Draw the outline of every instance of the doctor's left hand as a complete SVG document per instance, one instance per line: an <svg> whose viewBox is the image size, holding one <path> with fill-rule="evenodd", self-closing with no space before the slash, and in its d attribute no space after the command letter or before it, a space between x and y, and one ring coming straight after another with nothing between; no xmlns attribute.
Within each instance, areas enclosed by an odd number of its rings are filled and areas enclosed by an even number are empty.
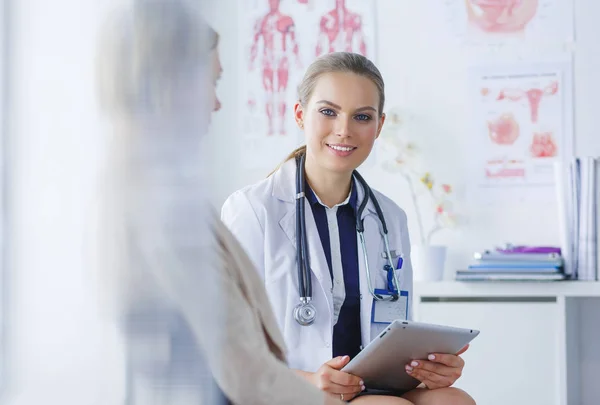
<svg viewBox="0 0 600 405"><path fill-rule="evenodd" d="M452 386L458 379L461 375L465 364L464 360L459 356L468 349L469 344L454 355L450 354L442 354L434 353L429 355L427 360L414 360L405 366L407 373L423 383L427 388L432 389L443 388Z"/></svg>
<svg viewBox="0 0 600 405"><path fill-rule="evenodd" d="M358 377L340 370L351 360L348 356L339 356L330 360L321 366L315 373L311 373L308 378L313 384L323 391L327 392L347 401L352 399L359 393L365 389L363 380Z"/></svg>

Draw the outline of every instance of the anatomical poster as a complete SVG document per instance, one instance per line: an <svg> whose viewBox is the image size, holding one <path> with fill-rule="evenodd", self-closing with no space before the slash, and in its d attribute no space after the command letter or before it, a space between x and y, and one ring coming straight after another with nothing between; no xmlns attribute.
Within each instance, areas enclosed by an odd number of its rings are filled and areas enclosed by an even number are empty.
<svg viewBox="0 0 600 405"><path fill-rule="evenodd" d="M335 51L349 51L363 54L374 60L375 50L375 1L355 0L239 0L239 77L238 88L240 115L240 130L243 141L242 165L247 168L271 167L277 164L294 148L304 142L303 135L295 123L293 109L298 98L297 89L306 69L318 56Z"/></svg>
<svg viewBox="0 0 600 405"><path fill-rule="evenodd" d="M508 68L485 68L473 69L469 75L470 79L469 94L472 104L471 114L473 127L472 162L475 166L473 172L476 184L481 187L518 186L535 186L552 185L554 181L553 164L561 157L572 154L573 137L572 120L572 82L570 65L565 63L553 65L519 65Z"/></svg>
<svg viewBox="0 0 600 405"><path fill-rule="evenodd" d="M513 44L521 42L548 43L557 43L561 44L572 41L574 36L574 13L572 0L440 0L438 4L453 36L465 44L480 45L494 45Z"/></svg>

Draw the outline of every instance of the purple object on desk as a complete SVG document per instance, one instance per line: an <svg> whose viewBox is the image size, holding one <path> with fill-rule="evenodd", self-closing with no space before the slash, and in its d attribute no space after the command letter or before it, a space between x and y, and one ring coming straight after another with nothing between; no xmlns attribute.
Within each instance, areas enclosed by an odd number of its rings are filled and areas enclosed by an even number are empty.
<svg viewBox="0 0 600 405"><path fill-rule="evenodd" d="M529 253L548 254L552 253L561 254L561 249L556 247L546 247L540 246L542 247L524 246L514 246L508 245L505 249L497 248L496 251L500 253L507 254L511 254L513 253L518 254Z"/></svg>

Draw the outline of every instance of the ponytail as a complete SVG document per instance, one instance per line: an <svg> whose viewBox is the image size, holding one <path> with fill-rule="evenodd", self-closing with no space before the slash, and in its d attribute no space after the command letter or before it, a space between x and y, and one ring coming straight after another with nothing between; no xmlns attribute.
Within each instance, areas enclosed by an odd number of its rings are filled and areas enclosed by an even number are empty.
<svg viewBox="0 0 600 405"><path fill-rule="evenodd" d="M277 166L267 177L269 177L279 170L283 164L290 160L294 159L298 156L303 156L306 152L306 145L302 145L293 151L278 165Z"/></svg>

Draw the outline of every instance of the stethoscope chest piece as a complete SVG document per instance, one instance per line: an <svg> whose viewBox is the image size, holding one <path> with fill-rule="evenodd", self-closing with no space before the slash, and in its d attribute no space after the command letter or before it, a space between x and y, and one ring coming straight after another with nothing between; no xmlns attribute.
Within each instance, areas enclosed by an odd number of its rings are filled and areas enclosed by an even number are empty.
<svg viewBox="0 0 600 405"><path fill-rule="evenodd" d="M354 170L353 175L362 186L365 192L365 196L358 209L356 216L357 220L356 229L360 239L363 253L369 291L376 301L398 301L398 293L393 291L400 291L400 284L393 266L391 253L389 244L387 227L383 212L373 192L359 173ZM300 303L295 306L293 310L294 319L302 326L307 326L314 323L317 310L311 302L312 296L312 286L308 253L304 207L305 192L304 163L305 155L298 155L296 159L296 238L297 244L296 248L298 280ZM376 293L371 283L371 275L368 263L368 257L364 234L364 224L362 213L370 199L372 201L382 226L382 234L385 245L387 262L385 269L388 273L388 282L391 295L385 297Z"/></svg>
<svg viewBox="0 0 600 405"><path fill-rule="evenodd" d="M303 301L294 308L293 315L296 321L302 326L307 326L313 324L316 318L316 308L311 303L307 301Z"/></svg>

